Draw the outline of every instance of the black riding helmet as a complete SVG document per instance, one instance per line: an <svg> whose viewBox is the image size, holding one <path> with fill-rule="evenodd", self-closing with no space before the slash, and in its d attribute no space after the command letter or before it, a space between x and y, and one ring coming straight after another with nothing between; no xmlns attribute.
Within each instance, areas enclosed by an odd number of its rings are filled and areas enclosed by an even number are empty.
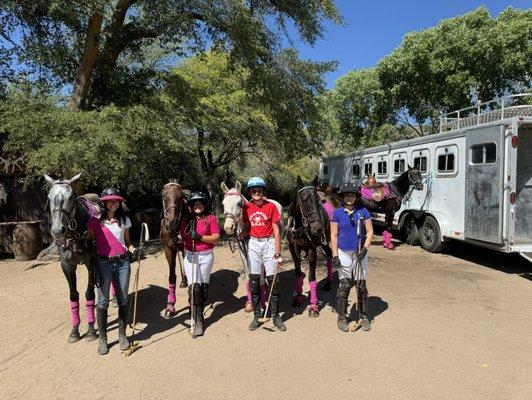
<svg viewBox="0 0 532 400"><path fill-rule="evenodd" d="M338 195L343 195L348 193L352 193L356 195L357 196L361 196L361 193L359 187L352 183L346 183L342 185L338 191Z"/></svg>
<svg viewBox="0 0 532 400"><path fill-rule="evenodd" d="M207 197L204 193L200 191L195 191L197 192L193 192L189 199L187 201L187 205L188 203L189 207L192 207L195 201L202 201L206 207L208 203L208 199Z"/></svg>
<svg viewBox="0 0 532 400"><path fill-rule="evenodd" d="M100 201L116 200L124 202L126 200L124 198L118 189L114 188L107 188L102 191L102 192L100 196Z"/></svg>

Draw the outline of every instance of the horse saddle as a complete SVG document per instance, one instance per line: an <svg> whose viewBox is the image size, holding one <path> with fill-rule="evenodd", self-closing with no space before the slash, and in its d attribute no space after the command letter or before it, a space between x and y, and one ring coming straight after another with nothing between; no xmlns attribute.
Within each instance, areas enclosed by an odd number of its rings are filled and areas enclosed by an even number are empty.
<svg viewBox="0 0 532 400"><path fill-rule="evenodd" d="M87 193L80 196L81 201L91 216L95 215L99 215L101 212L100 199L98 195L94 193Z"/></svg>
<svg viewBox="0 0 532 400"><path fill-rule="evenodd" d="M389 191L388 187L381 183L374 184L376 185L368 186L364 185L361 189L361 193L363 198L368 200L372 200L376 202L379 202L385 199L389 195Z"/></svg>

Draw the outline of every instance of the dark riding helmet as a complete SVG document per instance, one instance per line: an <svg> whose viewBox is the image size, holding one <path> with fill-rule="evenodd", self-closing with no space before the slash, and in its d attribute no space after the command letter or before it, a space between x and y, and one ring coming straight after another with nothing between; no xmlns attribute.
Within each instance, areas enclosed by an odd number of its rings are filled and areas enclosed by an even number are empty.
<svg viewBox="0 0 532 400"><path fill-rule="evenodd" d="M193 192L189 199L187 200L187 204L191 207L192 207L195 201L202 201L206 206L208 203L208 199L206 195L203 192L199 191L195 191L197 192Z"/></svg>
<svg viewBox="0 0 532 400"><path fill-rule="evenodd" d="M107 188L102 191L102 192L100 196L100 200L102 201L106 201L117 200L123 202L125 201L124 197L123 197L118 189L114 188Z"/></svg>
<svg viewBox="0 0 532 400"><path fill-rule="evenodd" d="M343 195L348 193L352 193L356 195L357 196L361 196L361 193L359 187L352 183L346 183L342 185L338 191L338 195Z"/></svg>

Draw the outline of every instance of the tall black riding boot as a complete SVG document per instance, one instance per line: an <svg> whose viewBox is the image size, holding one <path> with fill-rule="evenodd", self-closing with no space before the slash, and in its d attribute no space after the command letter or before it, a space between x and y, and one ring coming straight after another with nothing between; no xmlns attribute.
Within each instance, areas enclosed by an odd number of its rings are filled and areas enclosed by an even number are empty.
<svg viewBox="0 0 532 400"><path fill-rule="evenodd" d="M252 331L256 330L260 325L259 319L262 313L260 302L260 275L256 274L250 274L250 289L252 297L252 302L254 309L254 316L253 320L249 326L249 330Z"/></svg>
<svg viewBox="0 0 532 400"><path fill-rule="evenodd" d="M107 336L107 326L108 310L97 307L97 313L98 335L98 352L100 355L104 355L108 353Z"/></svg>
<svg viewBox="0 0 532 400"><path fill-rule="evenodd" d="M337 323L339 330L344 332L348 332L349 328L346 316L347 312L347 308L348 298L351 287L350 282L346 279L340 279L339 286L337 292L337 309L338 319Z"/></svg>
<svg viewBox="0 0 532 400"><path fill-rule="evenodd" d="M280 291L279 286L277 280L273 286L273 276L267 276L268 286L270 287L271 295L270 306L272 322L277 329L281 331L286 331L286 327L280 316L279 312L280 298Z"/></svg>
<svg viewBox="0 0 532 400"><path fill-rule="evenodd" d="M118 311L118 324L119 322L118 331L119 343L121 351L125 351L130 348L130 344L126 334L127 321L128 313L128 305L120 305Z"/></svg>
<svg viewBox="0 0 532 400"><path fill-rule="evenodd" d="M204 304L202 289L200 284L196 283L188 287L193 287L193 306L194 311L192 316L191 314L191 318L194 318L194 323L195 321L193 335L195 337L203 335L203 302Z"/></svg>
<svg viewBox="0 0 532 400"><path fill-rule="evenodd" d="M362 329L365 331L371 331L371 326L370 322L368 318L368 293L366 284L366 280L360 280L359 282L358 299L357 299L360 303L361 315L359 316L362 320Z"/></svg>

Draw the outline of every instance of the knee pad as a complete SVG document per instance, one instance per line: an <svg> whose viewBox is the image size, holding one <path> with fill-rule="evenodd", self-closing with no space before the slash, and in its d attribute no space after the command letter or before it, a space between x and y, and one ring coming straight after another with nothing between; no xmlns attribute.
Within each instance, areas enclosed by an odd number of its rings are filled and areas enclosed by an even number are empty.
<svg viewBox="0 0 532 400"><path fill-rule="evenodd" d="M252 294L258 295L260 292L260 275L258 274L251 274L249 275L250 285L250 290Z"/></svg>
<svg viewBox="0 0 532 400"><path fill-rule="evenodd" d="M350 281L347 279L340 279L337 294L339 297L343 297L347 298L351 289L352 285Z"/></svg>
<svg viewBox="0 0 532 400"><path fill-rule="evenodd" d="M272 295L276 295L279 294L280 289L279 288L279 283L277 278L274 286L273 283L274 277L272 274L271 276L267 276L267 282L269 287L272 294Z"/></svg>
<svg viewBox="0 0 532 400"><path fill-rule="evenodd" d="M194 304L198 305L199 304L200 304L202 300L201 285L197 283L196 282L193 286Z"/></svg>
<svg viewBox="0 0 532 400"><path fill-rule="evenodd" d="M201 286L202 299L205 301L208 297L208 290L209 284L207 283L202 283Z"/></svg>
<svg viewBox="0 0 532 400"><path fill-rule="evenodd" d="M360 280L358 283L358 284L359 295L362 297L367 297L368 293L366 284L366 280Z"/></svg>

